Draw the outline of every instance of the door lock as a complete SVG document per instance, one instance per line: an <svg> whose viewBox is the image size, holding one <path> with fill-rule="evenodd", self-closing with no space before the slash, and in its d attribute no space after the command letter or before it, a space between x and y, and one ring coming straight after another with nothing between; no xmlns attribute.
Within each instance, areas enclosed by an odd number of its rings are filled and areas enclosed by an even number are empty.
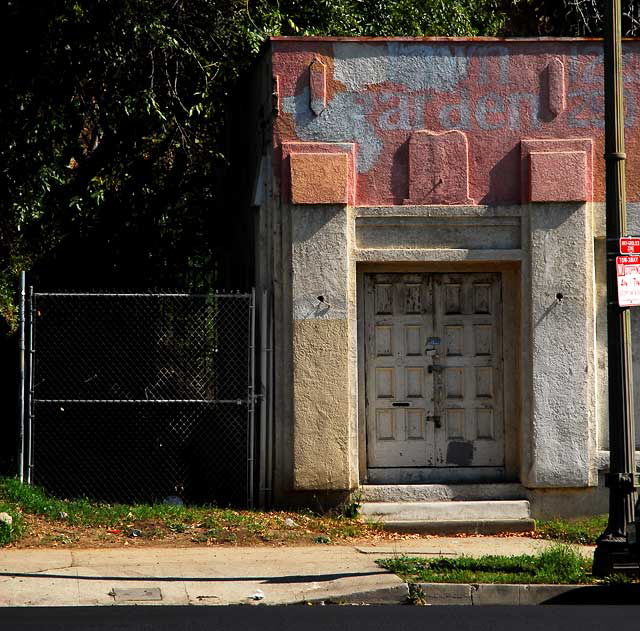
<svg viewBox="0 0 640 631"><path fill-rule="evenodd" d="M434 427L438 429L442 427L441 420L441 416L437 415L433 415L429 416L429 414L426 418L427 421L433 421L434 423Z"/></svg>

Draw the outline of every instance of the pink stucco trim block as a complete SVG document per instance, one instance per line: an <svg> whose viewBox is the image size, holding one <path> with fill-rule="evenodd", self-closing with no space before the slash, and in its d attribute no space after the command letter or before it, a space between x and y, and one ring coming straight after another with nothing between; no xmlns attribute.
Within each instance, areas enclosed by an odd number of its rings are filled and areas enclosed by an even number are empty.
<svg viewBox="0 0 640 631"><path fill-rule="evenodd" d="M551 202L586 201L588 196L586 181L586 153L582 151L569 151L565 152L530 152L529 160L530 202Z"/></svg>
<svg viewBox="0 0 640 631"><path fill-rule="evenodd" d="M593 197L593 151L591 139L574 139L546 140L522 140L521 145L521 184L522 202L552 202L591 201Z"/></svg>
<svg viewBox="0 0 640 631"><path fill-rule="evenodd" d="M331 154L309 153L291 153L290 158L291 184L291 202L295 204L348 204L348 156L344 153Z"/></svg>
<svg viewBox="0 0 640 631"><path fill-rule="evenodd" d="M309 68L309 83L310 105L311 110L317 115L321 114L326 107L326 66L318 59L314 59Z"/></svg>
<svg viewBox="0 0 640 631"><path fill-rule="evenodd" d="M431 205L449 204L454 205L465 205L475 203L469 196L468 142L465 134L457 130L438 133L426 130L413 132L409 142L409 195L404 204Z"/></svg>
<svg viewBox="0 0 640 631"><path fill-rule="evenodd" d="M564 65L560 59L555 58L547 65L548 87L548 106L549 110L554 117L560 114L566 107L566 94L564 72Z"/></svg>
<svg viewBox="0 0 640 631"><path fill-rule="evenodd" d="M292 142L282 144L282 169L281 176L283 201L287 203L302 204L338 204L355 205L355 146L350 143L332 143Z"/></svg>

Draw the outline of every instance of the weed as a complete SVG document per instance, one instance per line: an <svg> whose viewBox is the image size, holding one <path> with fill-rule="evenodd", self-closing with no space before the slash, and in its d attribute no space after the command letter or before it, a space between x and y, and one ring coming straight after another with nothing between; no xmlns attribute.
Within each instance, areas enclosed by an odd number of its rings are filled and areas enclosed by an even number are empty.
<svg viewBox="0 0 640 631"><path fill-rule="evenodd" d="M21 514L11 508L0 504L0 512L6 512L12 517L12 523L10 524L0 520L0 546L6 545L17 540L22 536L24 528Z"/></svg>
<svg viewBox="0 0 640 631"><path fill-rule="evenodd" d="M239 526L247 521L247 517L236 511L229 509L224 509L221 513L221 518L226 521L229 526Z"/></svg>
<svg viewBox="0 0 640 631"><path fill-rule="evenodd" d="M350 518L352 519L358 517L359 512L362 505L362 501L363 497L361 492L355 492L350 495L348 500L341 506L341 515L346 518Z"/></svg>
<svg viewBox="0 0 640 631"><path fill-rule="evenodd" d="M314 543L323 544L327 544L331 543L331 540L329 536L325 535L319 535L313 538Z"/></svg>
<svg viewBox="0 0 640 631"><path fill-rule="evenodd" d="M253 535L261 535L265 532L267 528L264 523L257 521L250 521L246 526L248 532Z"/></svg>
<svg viewBox="0 0 640 631"><path fill-rule="evenodd" d="M55 535L46 535L41 538L41 542L48 544L60 544L67 545L78 542L78 537L65 534L57 534Z"/></svg>
<svg viewBox="0 0 640 631"><path fill-rule="evenodd" d="M610 575L603 578L602 581L605 584L613 586L632 583L635 582L633 576L621 573L615 573Z"/></svg>
<svg viewBox="0 0 640 631"><path fill-rule="evenodd" d="M409 583L409 595L408 600L410 604L415 605L427 605L426 595L422 587L418 584L414 583Z"/></svg>
<svg viewBox="0 0 640 631"><path fill-rule="evenodd" d="M222 538L226 532L227 531L223 528L218 527L216 528L211 528L206 531L206 535L209 537L216 539Z"/></svg>
<svg viewBox="0 0 640 631"><path fill-rule="evenodd" d="M207 529L218 529L222 528L219 515L216 513L207 516L201 521L200 526Z"/></svg>
<svg viewBox="0 0 640 631"><path fill-rule="evenodd" d="M200 533L193 535L191 538L191 542L196 543L206 543L209 541L209 537L205 534Z"/></svg>
<svg viewBox="0 0 640 631"><path fill-rule="evenodd" d="M148 528L141 531L141 536L148 539L161 538L164 536L165 532L162 528L152 527L153 528Z"/></svg>

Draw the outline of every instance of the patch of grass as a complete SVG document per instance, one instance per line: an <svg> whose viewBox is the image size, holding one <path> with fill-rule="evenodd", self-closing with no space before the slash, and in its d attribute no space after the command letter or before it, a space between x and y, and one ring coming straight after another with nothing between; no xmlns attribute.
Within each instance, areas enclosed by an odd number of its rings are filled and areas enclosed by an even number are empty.
<svg viewBox="0 0 640 631"><path fill-rule="evenodd" d="M536 529L537 533L541 538L550 539L567 543L581 544L586 545L595 545L597 539L605 530L607 523L607 515L601 515L597 516L587 517L572 519L566 519L556 518L548 520L541 520L536 522Z"/></svg>
<svg viewBox="0 0 640 631"><path fill-rule="evenodd" d="M61 515L66 515L64 520L71 525L116 527L126 521L136 520L148 518L168 517L179 518L182 507L163 505L139 505L133 506L93 502L85 498L70 500L59 499L48 495L42 488L22 484L19 480L12 478L0 478L0 498L13 505L20 508L25 513L42 516L53 521L61 519Z"/></svg>
<svg viewBox="0 0 640 631"><path fill-rule="evenodd" d="M144 539L182 538L192 542L239 543L248 544L269 541L311 542L314 536L332 541L375 534L380 528L339 513L322 516L310 511L291 512L240 510L210 506L179 506L167 504L149 504L131 505L97 502L84 498L67 500L53 497L40 488L24 485L14 478L0 478L0 504L15 518L13 530L9 533L0 531L0 543L17 540L23 533L20 515L38 517L37 523L48 522L80 537L80 546L85 541L117 543L117 539L100 535L109 529L120 530L123 536L132 528L140 529Z"/></svg>
<svg viewBox="0 0 640 631"><path fill-rule="evenodd" d="M468 557L429 559L405 557L377 560L378 565L395 573L408 582L487 583L523 583L578 584L595 582L591 573L591 561L583 557L569 546L558 544L536 555L502 556L492 555L476 558Z"/></svg>

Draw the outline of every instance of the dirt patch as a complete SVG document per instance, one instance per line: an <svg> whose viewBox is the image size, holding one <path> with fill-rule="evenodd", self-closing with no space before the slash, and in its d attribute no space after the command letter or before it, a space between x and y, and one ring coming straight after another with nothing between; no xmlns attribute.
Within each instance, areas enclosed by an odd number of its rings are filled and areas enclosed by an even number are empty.
<svg viewBox="0 0 640 631"><path fill-rule="evenodd" d="M332 528L308 528L317 524L306 524L305 517L295 514L294 525L282 528L274 527L260 528L252 524L211 528L209 524L166 524L163 520L147 519L128 522L117 528L102 526L91 527L66 524L62 521L53 521L39 516L24 514L25 534L19 541L11 543L7 548L53 548L60 547L83 548L160 547L175 548L211 546L293 546L333 544L368 545L393 541L437 538L437 535L423 535L387 532L375 527L352 536L346 536L334 533L327 535L326 531ZM532 536L533 533L504 533L504 536ZM461 533L460 537L475 536Z"/></svg>
<svg viewBox="0 0 640 631"><path fill-rule="evenodd" d="M418 539L421 535L390 533L377 529L372 529L353 536L346 536L334 533L326 534L331 528L309 528L304 516L295 515L294 526L280 528L276 527L257 527L253 524L212 528L210 524L167 524L161 520L148 519L128 522L120 527L70 525L60 521L53 521L39 516L23 514L25 533L21 539L5 547L12 548L51 548L61 547L84 548L118 548L127 546L144 547L195 547L219 545L232 546L269 545L273 546L348 543L354 545L373 545L377 542Z"/></svg>

